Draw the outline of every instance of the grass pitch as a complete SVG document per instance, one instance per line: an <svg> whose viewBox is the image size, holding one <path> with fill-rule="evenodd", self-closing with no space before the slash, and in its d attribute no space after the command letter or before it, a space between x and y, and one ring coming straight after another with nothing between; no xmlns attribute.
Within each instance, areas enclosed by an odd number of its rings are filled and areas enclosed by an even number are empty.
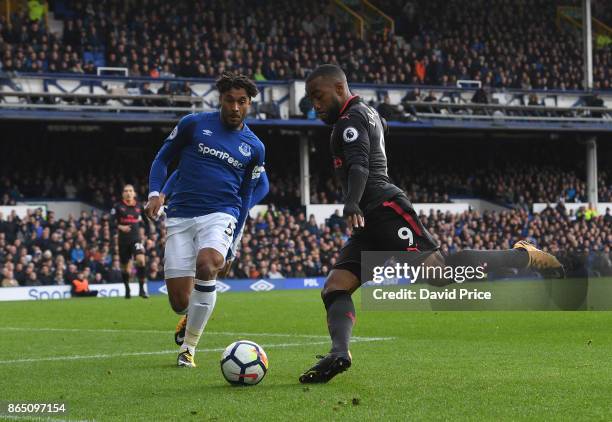
<svg viewBox="0 0 612 422"><path fill-rule="evenodd" d="M226 293L219 296L217 306L196 355L197 369L177 369L173 330L178 318L171 312L165 296L148 299L89 299L34 302L7 302L0 304L0 400L15 402L68 402L69 413L51 419L112 421L203 420L430 420L511 420L522 419L543 420L612 420L612 312L364 312L357 308L356 342L352 343L353 367L326 385L303 386L296 381L300 373L315 362L315 354L328 351L324 312L317 290L249 293ZM262 383L254 387L231 387L222 377L219 367L220 351L231 342L244 338L260 343L267 351L271 368Z"/></svg>

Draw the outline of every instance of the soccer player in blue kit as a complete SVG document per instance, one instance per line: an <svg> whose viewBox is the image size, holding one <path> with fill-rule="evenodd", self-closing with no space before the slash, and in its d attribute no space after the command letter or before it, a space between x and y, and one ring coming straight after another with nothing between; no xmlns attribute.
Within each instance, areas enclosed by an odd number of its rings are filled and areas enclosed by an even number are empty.
<svg viewBox="0 0 612 422"><path fill-rule="evenodd" d="M234 235L234 239L230 247L226 257L226 264L218 274L218 278L223 278L228 275L238 250L244 230L244 225L242 231L235 231ZM267 194L269 190L269 182L265 170L263 170L257 182L251 198L249 209L258 204ZM160 194L162 205L167 197L169 199L174 191L175 184L179 177L179 171L175 170L168 178ZM187 322L187 315L183 315L176 327L174 338L177 345L181 346L184 341Z"/></svg>
<svg viewBox="0 0 612 422"><path fill-rule="evenodd" d="M166 179L168 166L174 158L179 157L178 174L167 209L164 273L171 307L178 314L187 316L184 339L177 360L178 367L195 367L194 356L196 347L216 302L215 281L223 266L235 233L241 231L247 217L255 187L264 169L265 149L263 144L244 122L252 100L258 93L256 85L245 76L226 72L215 82L219 92L220 110L215 112L190 114L182 118L166 140L152 163L149 180L149 201L144 209L150 218L155 218L162 204L160 193Z"/></svg>

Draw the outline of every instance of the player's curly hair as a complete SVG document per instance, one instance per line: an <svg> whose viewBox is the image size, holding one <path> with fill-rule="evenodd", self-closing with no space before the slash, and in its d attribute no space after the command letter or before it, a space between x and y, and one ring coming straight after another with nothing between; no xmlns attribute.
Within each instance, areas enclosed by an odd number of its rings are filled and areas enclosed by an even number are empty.
<svg viewBox="0 0 612 422"><path fill-rule="evenodd" d="M252 98L258 95L259 91L254 82L244 75L239 74L235 74L226 70L216 81L216 86L220 94L222 94L228 91L233 88L243 88L246 92L249 97Z"/></svg>

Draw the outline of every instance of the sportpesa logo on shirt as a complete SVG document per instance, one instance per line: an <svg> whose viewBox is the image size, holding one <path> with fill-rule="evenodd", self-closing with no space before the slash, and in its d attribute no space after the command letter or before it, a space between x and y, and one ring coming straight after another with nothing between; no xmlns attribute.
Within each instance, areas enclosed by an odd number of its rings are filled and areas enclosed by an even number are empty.
<svg viewBox="0 0 612 422"><path fill-rule="evenodd" d="M222 150L218 150L204 145L203 143L198 143L198 149L201 154L205 156L210 155L218 158L237 168L242 169L244 168L244 164L232 156L228 153Z"/></svg>

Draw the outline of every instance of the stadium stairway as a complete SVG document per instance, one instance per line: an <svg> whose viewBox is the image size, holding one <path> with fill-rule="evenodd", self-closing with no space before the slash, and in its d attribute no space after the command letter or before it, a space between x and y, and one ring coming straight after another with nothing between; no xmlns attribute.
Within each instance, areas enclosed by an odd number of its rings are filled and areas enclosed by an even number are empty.
<svg viewBox="0 0 612 422"><path fill-rule="evenodd" d="M368 33L380 33L386 36L395 32L395 20L383 12L368 0L335 0L336 9L336 13L344 14L344 18L353 20L358 33L363 38Z"/></svg>
<svg viewBox="0 0 612 422"><path fill-rule="evenodd" d="M556 24L559 29L563 26L570 26L580 34L582 31L582 11L579 7L559 6L557 9ZM602 48L608 45L612 44L612 29L604 23L596 18L592 16L592 30L596 43L596 48Z"/></svg>

